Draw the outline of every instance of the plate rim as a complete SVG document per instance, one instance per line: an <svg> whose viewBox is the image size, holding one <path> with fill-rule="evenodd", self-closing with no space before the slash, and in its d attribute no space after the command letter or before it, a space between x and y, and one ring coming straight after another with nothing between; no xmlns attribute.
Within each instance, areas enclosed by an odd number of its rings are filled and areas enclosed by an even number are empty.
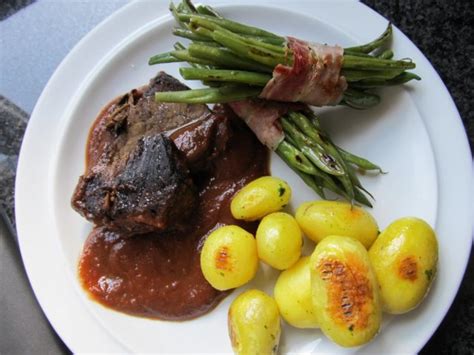
<svg viewBox="0 0 474 355"><path fill-rule="evenodd" d="M120 16L140 6L142 2L133 2L123 7L102 22L77 44L71 52L66 56L49 81L39 99L31 116L22 146L19 158L15 190L16 196L23 196L25 191L29 187L24 185L28 182L28 158L34 158L35 150L31 148L34 125L38 123L41 118L40 114L48 95L51 95L52 90L70 61L83 48L87 41L93 39L96 34L103 30L113 22L117 22ZM39 295L39 285L30 276L34 274L33 267L27 257L29 252L28 248L24 218L26 218L25 211L25 200L18 197L15 201L18 235L20 244L20 249L27 273L36 295L46 315L55 329L70 347L74 351L78 351L82 347L73 347L69 345L75 342L69 337L64 337L64 332L60 327L57 319L52 319L49 306L44 306L45 302ZM429 62L413 43L403 34L404 40L414 47L418 51L417 55L425 60L428 65L428 69L433 71L440 87L444 89L444 97L451 100L450 108L454 116L457 120L456 128L459 134L459 128L464 136L464 142L458 140L456 143L461 146L460 151L468 152L468 171L471 171L471 159L463 124L452 99L436 71ZM458 278L457 287L456 292L452 292L452 298L445 308L449 309L456 294L464 275L464 271ZM438 156L435 149L435 145L431 144L435 156L437 172L439 167ZM466 255L463 270L465 271L468 259L471 243L465 253ZM444 310L443 316L434 327L427 340L431 337L446 313ZM367 9L367 8L378 16L382 16L365 5L361 4ZM271 1L260 2L259 6L272 3ZM112 46L104 55L106 56L116 46ZM252 2L249 1L239 1L238 5ZM430 140L432 141L431 133L426 126ZM297 3L308 3L305 1L295 1L293 6ZM220 1L219 4L228 3L232 3L229 1ZM468 187L472 193L472 184L467 184ZM142 23L136 30L147 24ZM473 208L468 204L468 212ZM110 337L107 330L102 330ZM398 30L398 35L402 35L401 31ZM438 189L442 188L439 181ZM440 190L438 196L442 195ZM89 68L89 72L94 68ZM470 229L472 232L472 224ZM420 347L421 349L425 342ZM279 1L276 2L281 5ZM421 113L420 116L424 117Z"/></svg>

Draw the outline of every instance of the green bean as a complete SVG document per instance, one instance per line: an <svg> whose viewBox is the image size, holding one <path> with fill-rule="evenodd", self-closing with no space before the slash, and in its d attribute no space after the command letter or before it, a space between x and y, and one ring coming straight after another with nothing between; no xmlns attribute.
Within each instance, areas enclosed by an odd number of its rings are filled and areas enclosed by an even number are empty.
<svg viewBox="0 0 474 355"><path fill-rule="evenodd" d="M219 81L233 83L239 83L258 86L264 86L271 79L271 75L258 73L247 71L216 69L207 69L185 68L180 68L180 74L187 80L200 80Z"/></svg>
<svg viewBox="0 0 474 355"><path fill-rule="evenodd" d="M193 67L193 68L202 69L208 69L209 67L209 66L196 63L190 62L187 63ZM186 49L184 45L179 42L176 42L174 45L175 50L184 50Z"/></svg>
<svg viewBox="0 0 474 355"><path fill-rule="evenodd" d="M396 69L405 70L410 69L414 69L416 66L414 62L402 60L393 60L381 59L373 57L368 58L364 57L348 55L344 55L343 63L342 67L345 69L355 69L371 71L383 70L392 69L390 70Z"/></svg>
<svg viewBox="0 0 474 355"><path fill-rule="evenodd" d="M280 156L280 154L284 156L286 161L290 162L291 166L296 168L302 172L307 174L314 175L318 174L317 170L313 164L294 146L284 140L277 147L276 151Z"/></svg>
<svg viewBox="0 0 474 355"><path fill-rule="evenodd" d="M320 130L316 128L311 119L315 119L315 115L311 112L305 113L305 114L298 112L290 111L288 116L295 125L308 137L316 143L321 145L326 149L328 148L333 151L333 148L325 137ZM309 119L306 115L310 116Z"/></svg>
<svg viewBox="0 0 474 355"><path fill-rule="evenodd" d="M195 41L205 42L209 44L214 44L212 37L204 35L200 29L194 32L187 28L174 28L172 33L177 36ZM281 42L269 38L254 36L249 36L247 40L258 41L262 44L278 45ZM216 43L217 47L219 45ZM210 34L210 31L207 32ZM192 28L191 26L188 28ZM271 48L273 47L268 47Z"/></svg>
<svg viewBox="0 0 474 355"><path fill-rule="evenodd" d="M189 23L188 28L194 33L203 37L205 37L217 44L221 47L221 45L214 40L213 37L213 31L206 28L198 25L194 23Z"/></svg>
<svg viewBox="0 0 474 355"><path fill-rule="evenodd" d="M352 203L355 197L355 191L356 189L353 185L351 180L347 172L347 168L344 163L342 163L345 173L344 175L338 176L335 178L340 181L343 187L347 194L348 198L348 200Z"/></svg>
<svg viewBox="0 0 474 355"><path fill-rule="evenodd" d="M391 79L384 80L380 79L370 79L362 80L352 83L351 87L358 89L364 89L380 87L400 85L408 82L412 80L422 80L419 76L413 73L409 72L404 72Z"/></svg>
<svg viewBox="0 0 474 355"><path fill-rule="evenodd" d="M175 50L186 50L186 48L183 44L179 42L175 42L175 44L173 46Z"/></svg>
<svg viewBox="0 0 474 355"><path fill-rule="evenodd" d="M176 50L171 52L171 55L179 60L193 63L205 65L211 65L215 64L213 62L194 57L195 56L190 55L190 54L188 50Z"/></svg>
<svg viewBox="0 0 474 355"><path fill-rule="evenodd" d="M389 23L385 31L376 39L375 40L364 45L357 46L346 48L345 50L356 52L369 53L376 49L380 47L389 41L392 35L392 27L391 23Z"/></svg>
<svg viewBox="0 0 474 355"><path fill-rule="evenodd" d="M206 15L219 18L223 18L211 7L206 5L198 5L196 9L199 14Z"/></svg>
<svg viewBox="0 0 474 355"><path fill-rule="evenodd" d="M384 51L376 57L383 59L392 59L394 55L394 52L391 50L389 49Z"/></svg>
<svg viewBox="0 0 474 355"><path fill-rule="evenodd" d="M266 42L260 38L256 38L251 36L245 36L228 30L211 21L195 16L197 17L191 17L190 22L194 26L200 26L206 28L211 31L217 31L217 30L225 32L229 36L231 36L250 45L273 54L282 56L286 54L286 49L281 45L276 45Z"/></svg>
<svg viewBox="0 0 474 355"><path fill-rule="evenodd" d="M213 88L216 88L221 87L225 85L226 84L221 82L207 81L202 81L203 85Z"/></svg>
<svg viewBox="0 0 474 355"><path fill-rule="evenodd" d="M179 62L183 60L181 60L177 58L172 55L172 52L166 52L150 57L148 63L150 65L165 63Z"/></svg>
<svg viewBox="0 0 474 355"><path fill-rule="evenodd" d="M355 165L361 169L370 171L373 170L377 170L381 173L383 173L382 169L377 165L373 163L366 159L351 153L347 151L340 147L337 147L337 148L341 154L342 157L348 162Z"/></svg>
<svg viewBox="0 0 474 355"><path fill-rule="evenodd" d="M323 187L339 195L349 199L347 193L342 189L332 180L330 176L311 165L311 163L305 159L304 155L299 152L296 147L291 145L285 136L285 140L277 147L276 152L293 170L305 175L306 179L308 175L312 176L316 185ZM300 163L299 159L306 162L304 164Z"/></svg>
<svg viewBox="0 0 474 355"><path fill-rule="evenodd" d="M368 199L360 190L361 189L356 188L354 197L356 201L371 208L374 206L372 204ZM364 189L363 191L367 193L368 192Z"/></svg>
<svg viewBox="0 0 474 355"><path fill-rule="evenodd" d="M242 40L251 45L253 45L259 48L265 49L269 51L274 52L275 55L286 55L287 50L284 46L271 44L272 43L267 43L260 39L249 37L240 36Z"/></svg>
<svg viewBox="0 0 474 355"><path fill-rule="evenodd" d="M173 16L175 20L181 28L185 29L186 28L186 24L180 20L179 16L179 12L178 10L172 2L171 2L169 6L169 9ZM177 6L181 6L181 2L180 4Z"/></svg>
<svg viewBox="0 0 474 355"><path fill-rule="evenodd" d="M355 191L361 191L368 195L370 198L374 199L371 193L366 190L362 185L354 170L354 168L348 164L347 163L347 168L348 174L352 182L355 187ZM365 197L364 193L363 195L362 193L361 195ZM368 203L368 199L366 197L366 199Z"/></svg>
<svg viewBox="0 0 474 355"><path fill-rule="evenodd" d="M183 0L181 3L183 7L184 11L186 11L188 13L197 13L197 11L196 9L190 0Z"/></svg>
<svg viewBox="0 0 474 355"><path fill-rule="evenodd" d="M244 59L235 55L234 53L229 50L225 48L216 48L194 43L190 44L188 49L190 54L196 58L200 58L205 60L209 60L221 66L240 69L250 70L260 72L271 72L272 70L270 68L248 59Z"/></svg>
<svg viewBox="0 0 474 355"><path fill-rule="evenodd" d="M322 187L338 195L343 197L348 200L352 200L352 199L347 193L344 189L343 187L339 186L337 181L334 180L332 176L324 173L318 170L318 174L314 176L316 180L318 178L321 183Z"/></svg>
<svg viewBox="0 0 474 355"><path fill-rule="evenodd" d="M292 145L296 147L297 145L295 141L290 137L292 136L286 135L285 136L285 140Z"/></svg>
<svg viewBox="0 0 474 355"><path fill-rule="evenodd" d="M250 86L224 86L217 88L212 88L189 90L182 91L160 92L155 92L155 102L166 102L189 103L193 104L202 103L222 103L236 101L255 96L262 90L259 88L254 88Z"/></svg>
<svg viewBox="0 0 474 355"><path fill-rule="evenodd" d="M280 119L285 135L290 137L295 142L298 149L314 164L320 169L325 172L332 175L343 175L345 172L341 167L334 159L321 145L314 142L308 138L300 131L284 116L280 118Z"/></svg>
<svg viewBox="0 0 474 355"><path fill-rule="evenodd" d="M341 103L356 109L366 109L372 107L376 105L380 102L380 97L375 94L362 91L353 88L349 88L344 92L343 99Z"/></svg>
<svg viewBox="0 0 474 355"><path fill-rule="evenodd" d="M374 71L362 70L348 69L344 69L340 72L346 79L349 83L356 82L363 80L386 80L391 79L396 77L404 72L404 70L386 70Z"/></svg>
<svg viewBox="0 0 474 355"><path fill-rule="evenodd" d="M370 55L362 52L352 51L345 49L344 51L344 55L358 56L361 57L372 58L374 57Z"/></svg>
<svg viewBox="0 0 474 355"><path fill-rule="evenodd" d="M292 161L288 159L287 155L281 153L281 151L277 148L276 152L285 163L304 181L306 185L307 185L315 191L321 198L325 199L325 195L321 185L317 183L317 179L314 175L307 174L299 170L299 169L292 165ZM287 140L287 137L284 139Z"/></svg>
<svg viewBox="0 0 474 355"><path fill-rule="evenodd" d="M196 40L191 43L190 44L189 46L197 45L204 46L208 48L212 47L213 48L217 48L221 50L227 50L226 48L215 42L209 42Z"/></svg>
<svg viewBox="0 0 474 355"><path fill-rule="evenodd" d="M245 36L249 39L257 40L266 43L276 45L281 47L284 43L281 38L266 37L250 35ZM206 15L219 18L224 18L218 14L212 7L204 5L198 5L197 9L198 13L205 15Z"/></svg>
<svg viewBox="0 0 474 355"><path fill-rule="evenodd" d="M268 53L268 51L257 48L245 42L240 40L237 36L230 35L223 31L219 30L213 32L213 39L217 42L229 48L235 53L248 59L253 60L268 67L272 69L277 65L282 62L284 62L284 58L275 56L273 53Z"/></svg>
<svg viewBox="0 0 474 355"><path fill-rule="evenodd" d="M212 32L212 38L217 42L233 51L238 55L251 59L265 65L268 65L272 70L277 64L286 62L285 51L280 48L281 52L277 52L272 49L264 48L269 46L277 48L278 47L254 40L246 38L238 34L232 32L212 22L197 16L193 16L191 19L191 28L194 32L197 30L196 26L205 28Z"/></svg>
<svg viewBox="0 0 474 355"><path fill-rule="evenodd" d="M315 128L311 125L311 121L303 114L294 112L290 112L288 116L301 130L310 139L317 144L320 144L325 150L335 161L342 168L343 174L337 176L337 178L342 184L347 193L351 201L354 197L354 189L347 174L345 163L338 151L336 147L327 139Z"/></svg>
<svg viewBox="0 0 474 355"><path fill-rule="evenodd" d="M251 26L246 25L223 18L217 18L212 16L202 15L178 14L179 20L185 22L189 22L193 19L199 18L205 20L213 22L219 26L233 32L238 34L256 36L273 38L274 39L281 41L282 45L285 41L285 38L276 35L267 31Z"/></svg>
<svg viewBox="0 0 474 355"><path fill-rule="evenodd" d="M188 29L179 28L175 28L174 30L173 28L173 34L177 36L195 41L203 41L211 43L213 43L212 39L205 36L200 35Z"/></svg>

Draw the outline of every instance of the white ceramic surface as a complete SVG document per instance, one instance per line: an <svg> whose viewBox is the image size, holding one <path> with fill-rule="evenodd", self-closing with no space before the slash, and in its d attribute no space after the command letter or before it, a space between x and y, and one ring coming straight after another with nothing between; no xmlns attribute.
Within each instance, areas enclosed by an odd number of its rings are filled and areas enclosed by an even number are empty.
<svg viewBox="0 0 474 355"><path fill-rule="evenodd" d="M22 253L33 288L50 321L73 351L190 352L231 352L225 324L228 305L241 290L236 291L209 314L193 321L177 323L150 320L128 316L105 308L89 300L78 284L76 274L77 261L84 241L91 226L70 208L69 200L75 184L84 167L84 148L89 127L102 106L117 95L145 83L160 69L178 77L176 64L168 64L159 68L146 66L148 56L169 49L175 40L171 35L172 22L164 4L144 1L129 4L91 32L66 58L46 87L32 115L21 154L17 182L17 222ZM383 103L368 112L337 108L319 110L322 122L338 144L381 165L389 174L381 176L364 176L363 183L377 198L373 213L382 228L398 217L412 215L424 218L437 229L440 245L439 273L431 293L420 308L404 316L385 317L382 331L372 343L361 349L343 349L332 344L318 331L303 331L285 327L281 345L282 352L359 352L385 353L416 352L429 339L451 304L463 275L471 244L471 202L470 155L460 118L444 86L430 64L406 37L396 29L392 45L398 57L411 57L418 65L416 72L424 78L421 82L383 91ZM386 21L365 6L351 1L292 2L291 9L282 1L261 1L258 7L248 1L239 1L239 5L225 5L221 11L227 16L277 32L317 41L347 45L368 41L383 31ZM295 191L291 207L316 196L276 157L272 157L272 173L288 180ZM247 287L260 287L271 293L276 272L262 266L256 279Z"/></svg>

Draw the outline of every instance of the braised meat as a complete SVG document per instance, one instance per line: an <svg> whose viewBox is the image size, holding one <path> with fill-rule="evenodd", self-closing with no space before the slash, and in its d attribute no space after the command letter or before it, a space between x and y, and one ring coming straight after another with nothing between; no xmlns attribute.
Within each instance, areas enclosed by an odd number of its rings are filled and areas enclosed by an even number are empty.
<svg viewBox="0 0 474 355"><path fill-rule="evenodd" d="M179 150L183 153L192 173L196 174L209 168L209 164L225 149L232 133L230 120L228 116L221 114L213 114L204 119L193 122L173 132L170 137L174 142Z"/></svg>
<svg viewBox="0 0 474 355"><path fill-rule="evenodd" d="M73 199L73 206L86 217L98 225L106 225L111 228L134 234L166 229L171 222L189 214L195 207L197 199L196 191L185 162L171 140L162 134L157 134L152 136L145 136L139 140L130 154L122 169L114 171L103 169L81 177L77 186Z"/></svg>
<svg viewBox="0 0 474 355"><path fill-rule="evenodd" d="M92 128L88 143L86 173L80 178L72 199L72 206L87 219L100 226L106 226L112 230L118 230L125 234L138 234L180 227L178 221L185 223L196 205L197 194L188 166L194 171L204 168L219 151L224 149L229 135L229 125L225 117L212 115L205 105L174 104L156 103L153 94L158 91L183 90L188 88L172 77L161 71L148 85L130 92L110 103L98 117ZM169 131L181 127L174 135L175 142L168 137Z"/></svg>

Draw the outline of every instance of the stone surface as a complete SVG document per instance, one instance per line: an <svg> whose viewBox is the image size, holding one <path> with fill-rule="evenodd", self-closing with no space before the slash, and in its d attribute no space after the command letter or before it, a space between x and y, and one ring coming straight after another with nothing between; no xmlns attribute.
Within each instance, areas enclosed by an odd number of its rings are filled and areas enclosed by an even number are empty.
<svg viewBox="0 0 474 355"><path fill-rule="evenodd" d="M1 96L0 97L0 208L5 211L11 222L14 223L13 213L14 197L14 187L15 173L17 165L18 154L20 149L21 141L27 124L28 116L25 112Z"/></svg>
<svg viewBox="0 0 474 355"><path fill-rule="evenodd" d="M36 0L7 0L5 1L1 1L0 4L0 20L2 20L13 14L22 8L34 2Z"/></svg>

